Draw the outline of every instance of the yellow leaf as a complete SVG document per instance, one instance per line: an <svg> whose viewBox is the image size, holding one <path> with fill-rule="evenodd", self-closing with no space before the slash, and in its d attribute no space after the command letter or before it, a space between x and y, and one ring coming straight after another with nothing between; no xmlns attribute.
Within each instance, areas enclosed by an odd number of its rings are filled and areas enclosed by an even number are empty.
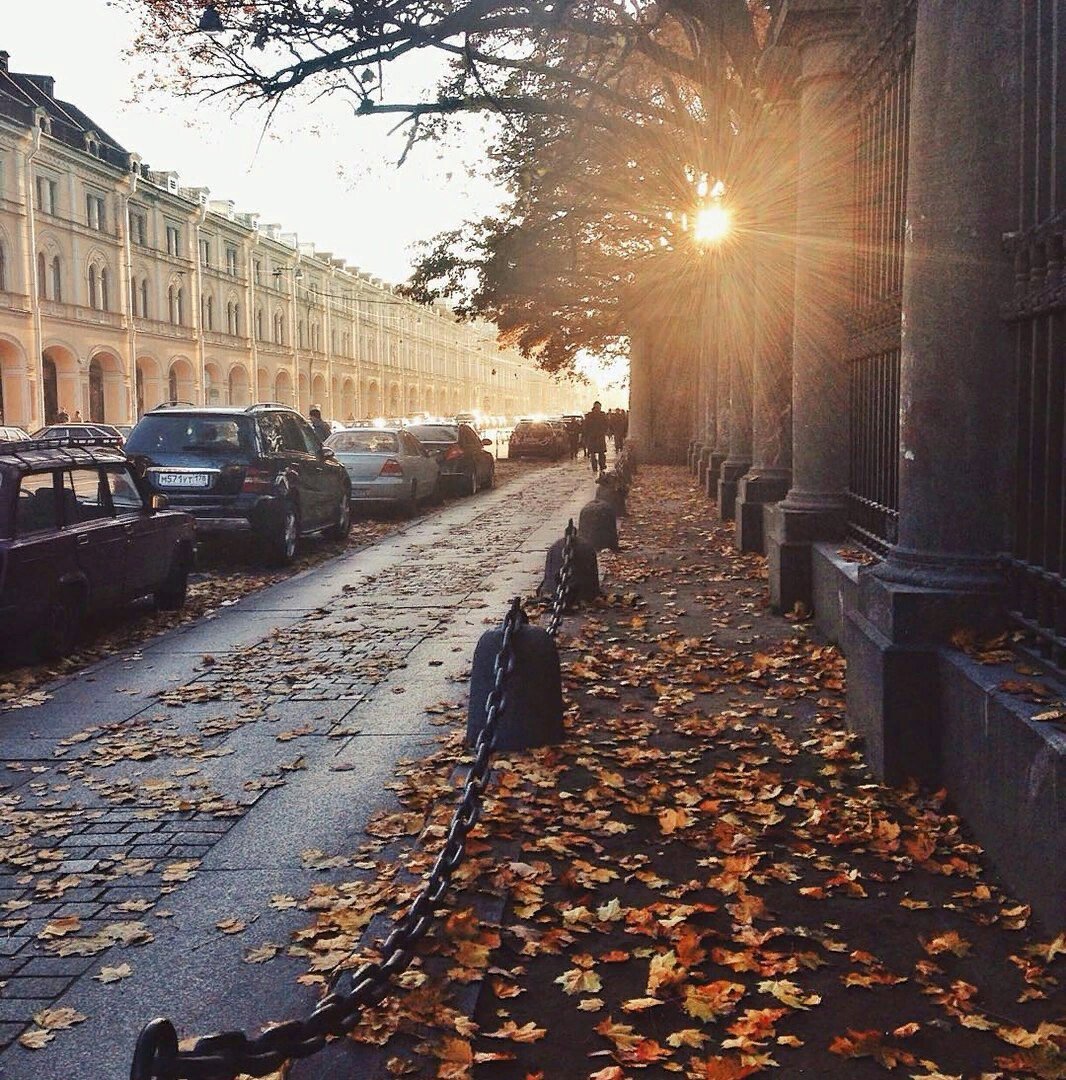
<svg viewBox="0 0 1066 1080"><path fill-rule="evenodd" d="M19 1036L18 1040L19 1044L25 1048L33 1050L44 1048L55 1036L53 1031L38 1029L30 1029Z"/></svg>
<svg viewBox="0 0 1066 1080"><path fill-rule="evenodd" d="M93 976L95 980L105 984L117 982L132 975L132 968L127 962L114 967L103 966L99 973Z"/></svg>
<svg viewBox="0 0 1066 1080"><path fill-rule="evenodd" d="M588 993L595 993L602 989L602 983L598 975L593 971L584 970L575 968L569 970L554 980L563 987L564 992L570 995Z"/></svg>

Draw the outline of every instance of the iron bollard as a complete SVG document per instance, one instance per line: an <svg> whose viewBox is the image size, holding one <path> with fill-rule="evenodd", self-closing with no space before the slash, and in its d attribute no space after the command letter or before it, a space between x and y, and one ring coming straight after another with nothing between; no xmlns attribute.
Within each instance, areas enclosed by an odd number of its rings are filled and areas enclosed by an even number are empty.
<svg viewBox="0 0 1066 1080"><path fill-rule="evenodd" d="M563 741L563 703L559 657L554 643L546 630L523 623L515 628L512 639L514 657L500 709L495 746L496 750L518 750L554 744ZM493 629L483 633L476 647L472 666L466 739L468 746L474 746L486 721L486 700L496 678L495 665L503 635L503 629Z"/></svg>
<svg viewBox="0 0 1066 1080"><path fill-rule="evenodd" d="M579 513L578 535L596 550L607 548L618 551L617 521L615 512L610 505L597 499L585 505Z"/></svg>
<svg viewBox="0 0 1066 1080"><path fill-rule="evenodd" d="M596 481L597 489L595 498L606 503L615 511L616 517L626 514L626 486L619 472L611 472L600 476Z"/></svg>
<svg viewBox="0 0 1066 1080"><path fill-rule="evenodd" d="M574 602L595 600L600 594L600 587L596 549L578 536L574 541L571 582L565 610L572 610ZM538 591L541 595L550 597L555 593L563 564L566 540L562 538L551 545L546 556L544 577Z"/></svg>
<svg viewBox="0 0 1066 1080"><path fill-rule="evenodd" d="M165 1018L157 1018L146 1024L138 1038L131 1067L130 1080L174 1080L177 1076L178 1038L173 1024Z"/></svg>

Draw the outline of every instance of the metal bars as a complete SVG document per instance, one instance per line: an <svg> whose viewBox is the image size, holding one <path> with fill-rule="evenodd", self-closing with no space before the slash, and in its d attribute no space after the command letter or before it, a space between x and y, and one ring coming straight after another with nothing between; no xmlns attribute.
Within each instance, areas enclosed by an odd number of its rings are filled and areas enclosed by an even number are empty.
<svg viewBox="0 0 1066 1080"><path fill-rule="evenodd" d="M896 3L889 25L859 53L863 61L857 73L860 109L857 148L856 252L853 325L849 346L850 461L847 498L849 530L853 538L882 557L897 539L898 515L900 353L904 239L913 43L914 3Z"/></svg>
<svg viewBox="0 0 1066 1080"><path fill-rule="evenodd" d="M1066 277L1062 261L1066 227L1066 66L1062 59L1066 45L1066 0L1032 0L1022 7L1022 154L1019 196L1019 234L1014 238L1015 292L1006 316L1015 323L1017 398L1016 494L1012 551L1009 558L1012 619L1026 632L1031 650L1059 670L1066 670L1066 381Z"/></svg>

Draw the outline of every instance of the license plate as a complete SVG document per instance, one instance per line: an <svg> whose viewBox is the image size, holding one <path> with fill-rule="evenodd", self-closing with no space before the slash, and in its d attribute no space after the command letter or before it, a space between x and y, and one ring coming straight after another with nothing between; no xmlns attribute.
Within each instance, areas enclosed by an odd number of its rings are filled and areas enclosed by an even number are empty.
<svg viewBox="0 0 1066 1080"><path fill-rule="evenodd" d="M179 488L207 488L210 484L210 475L206 473L159 473L158 482L160 486Z"/></svg>
<svg viewBox="0 0 1066 1080"><path fill-rule="evenodd" d="M353 486L352 491L352 498L372 498L374 495L374 486Z"/></svg>

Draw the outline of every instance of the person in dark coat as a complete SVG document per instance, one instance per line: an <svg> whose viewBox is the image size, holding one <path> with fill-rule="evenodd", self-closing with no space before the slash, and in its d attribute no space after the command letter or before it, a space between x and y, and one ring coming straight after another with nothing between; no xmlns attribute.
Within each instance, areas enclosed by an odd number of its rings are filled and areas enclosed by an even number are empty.
<svg viewBox="0 0 1066 1080"><path fill-rule="evenodd" d="M583 432L585 444L589 452L593 472L602 472L606 470L606 439L608 431L608 417L603 411L600 401L596 401L590 411L585 415L583 423Z"/></svg>
<svg viewBox="0 0 1066 1080"><path fill-rule="evenodd" d="M332 435L332 429L322 418L320 410L316 405L309 410L309 419L311 426L320 440L323 442Z"/></svg>

